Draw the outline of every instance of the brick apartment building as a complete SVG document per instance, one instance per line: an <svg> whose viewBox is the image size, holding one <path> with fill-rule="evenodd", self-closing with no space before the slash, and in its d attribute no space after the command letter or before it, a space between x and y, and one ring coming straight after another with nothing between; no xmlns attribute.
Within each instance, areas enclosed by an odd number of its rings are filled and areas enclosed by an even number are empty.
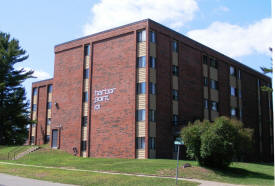
<svg viewBox="0 0 275 186"><path fill-rule="evenodd" d="M53 148L59 148L78 156L91 157L136 158L174 158L174 147L173 142L179 134L180 129L190 121L206 119L213 120L217 117L223 115L243 121L246 127L254 129L254 151L249 160L273 161L273 122L272 97L259 89L262 85L272 86L270 78L222 54L149 19L141 21L84 37L64 43L55 46L54 78L33 83L32 88L32 119L38 122L31 126L29 136L30 144L39 144L50 143Z"/></svg>

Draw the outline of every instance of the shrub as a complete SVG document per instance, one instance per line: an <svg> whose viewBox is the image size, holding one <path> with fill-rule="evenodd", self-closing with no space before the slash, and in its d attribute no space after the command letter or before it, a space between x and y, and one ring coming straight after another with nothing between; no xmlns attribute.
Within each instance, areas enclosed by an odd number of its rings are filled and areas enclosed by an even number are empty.
<svg viewBox="0 0 275 186"><path fill-rule="evenodd" d="M183 128L181 134L187 148L187 155L192 158L196 159L200 165L212 167L216 167L220 168L227 167L232 161L234 157L241 157L245 153L251 145L252 139L252 130L243 128L243 124L239 121L230 119L222 116L218 118L212 123L206 120L202 122L198 121L195 121L194 124L189 123L187 127Z"/></svg>

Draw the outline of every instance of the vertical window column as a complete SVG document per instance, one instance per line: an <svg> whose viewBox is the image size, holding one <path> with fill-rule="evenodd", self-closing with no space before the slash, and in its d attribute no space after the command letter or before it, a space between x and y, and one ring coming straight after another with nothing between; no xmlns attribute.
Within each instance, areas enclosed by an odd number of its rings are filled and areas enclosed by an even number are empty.
<svg viewBox="0 0 275 186"><path fill-rule="evenodd" d="M147 74L146 73L147 62L146 59L146 50L147 52L146 45L146 31L145 29L137 32L137 60L136 62L137 71L136 94L136 158L142 159L145 158L146 140L145 142L146 118L146 88L148 85L146 81Z"/></svg>
<svg viewBox="0 0 275 186"><path fill-rule="evenodd" d="M174 40L172 42L172 79L172 116L173 114L172 121L173 125L176 126L178 125L178 118L179 112L178 104L179 94L178 96L179 83L178 79L179 73L179 67L178 62L179 64L178 55L178 41ZM174 119L177 118L176 120Z"/></svg>
<svg viewBox="0 0 275 186"><path fill-rule="evenodd" d="M80 146L81 150L81 154L83 157L87 157L87 144L88 132L87 128L88 118L88 114L89 108L88 110L89 104L88 105L89 84L89 80L90 74L89 70L90 58L90 45L85 45L84 48L84 53L83 72L83 96L82 101L83 99L82 105L83 109L82 110L81 131L81 144Z"/></svg>
<svg viewBox="0 0 275 186"><path fill-rule="evenodd" d="M218 72L218 60L213 57L209 57L209 92L208 90L209 96L209 100L211 104L210 108L210 118L208 118L212 121L219 116L219 111L218 107L219 101L219 89Z"/></svg>
<svg viewBox="0 0 275 186"><path fill-rule="evenodd" d="M155 158L156 156L155 140L156 138L156 90L157 83L156 76L156 69L157 71L156 64L157 62L156 57L157 59L156 52L156 35L155 31L151 30L149 33L149 56L149 105L149 153L149 158Z"/></svg>
<svg viewBox="0 0 275 186"><path fill-rule="evenodd" d="M237 73L236 67L232 66L230 66L229 69L229 81L230 99L230 114L231 118L237 119L238 115L239 115L238 108L239 91L238 90L238 79L239 73Z"/></svg>
<svg viewBox="0 0 275 186"><path fill-rule="evenodd" d="M263 153L263 141L262 137L263 139L262 131L263 127L262 126L262 117L261 102L261 83L259 79L257 79L257 96L258 100L257 98L258 102L258 124L259 128L258 126L259 130L258 132L259 134L259 142L260 140L259 146L260 144L259 149L260 153Z"/></svg>
<svg viewBox="0 0 275 186"><path fill-rule="evenodd" d="M47 126L45 138L45 143L48 143L50 138L51 128L51 120L52 116L51 118L52 114L51 115L52 107L52 90L53 86L52 85L48 85L47 94L48 94L47 99L48 99L47 102L47 119L46 124Z"/></svg>
<svg viewBox="0 0 275 186"><path fill-rule="evenodd" d="M36 122L37 122L37 113L38 97L38 87L34 87L36 88L33 88L32 101L33 99L32 104L32 120ZM35 123L31 125L30 128L31 135L30 139L30 143L31 145L35 145L36 131L36 123Z"/></svg>
<svg viewBox="0 0 275 186"><path fill-rule="evenodd" d="M202 58L202 66L203 82L203 113L203 118L207 120L209 120L209 105L208 107L209 99L209 74L208 57L207 55L203 55Z"/></svg>

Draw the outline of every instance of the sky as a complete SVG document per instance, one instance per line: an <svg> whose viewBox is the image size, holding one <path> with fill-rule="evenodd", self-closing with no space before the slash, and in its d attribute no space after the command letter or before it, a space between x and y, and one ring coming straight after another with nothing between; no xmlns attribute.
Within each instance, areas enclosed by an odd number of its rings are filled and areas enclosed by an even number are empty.
<svg viewBox="0 0 275 186"><path fill-rule="evenodd" d="M20 64L15 65L17 69L34 70L34 74L37 78L30 79L24 82L28 99L30 99L31 89L31 83L37 81L53 77L54 69L54 46L58 44L101 31L144 19L149 18L183 34L222 53L260 72L260 66L271 67L271 54L268 48L271 47L272 36L271 21L271 0L95 0L83 0L79 1L73 0L46 0L42 1L32 0L23 1L21 0L11 0L7 1L1 0L0 23L0 31L8 33L14 38L18 39L22 48L26 50L29 56L27 60Z"/></svg>

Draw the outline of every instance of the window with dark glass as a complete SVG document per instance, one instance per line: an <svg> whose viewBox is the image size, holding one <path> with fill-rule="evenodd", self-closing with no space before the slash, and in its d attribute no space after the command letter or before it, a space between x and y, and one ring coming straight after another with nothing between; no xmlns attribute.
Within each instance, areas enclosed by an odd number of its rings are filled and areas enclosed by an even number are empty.
<svg viewBox="0 0 275 186"><path fill-rule="evenodd" d="M33 104L32 107L32 111L37 111L37 104Z"/></svg>
<svg viewBox="0 0 275 186"><path fill-rule="evenodd" d="M208 86L208 78L207 77L203 77L203 82L204 86Z"/></svg>
<svg viewBox="0 0 275 186"><path fill-rule="evenodd" d="M172 93L173 100L178 100L178 91L174 89L173 88Z"/></svg>
<svg viewBox="0 0 275 186"><path fill-rule="evenodd" d="M47 118L47 125L50 125L51 123L51 118Z"/></svg>
<svg viewBox="0 0 275 186"><path fill-rule="evenodd" d="M238 70L238 79L241 79L241 70Z"/></svg>
<svg viewBox="0 0 275 186"><path fill-rule="evenodd" d="M176 126L177 124L178 126L178 115L173 115L172 122L174 123L172 124Z"/></svg>
<svg viewBox="0 0 275 186"><path fill-rule="evenodd" d="M154 150L155 148L155 137L149 137L149 149L150 149Z"/></svg>
<svg viewBox="0 0 275 186"><path fill-rule="evenodd" d="M211 110L216 111L218 111L218 103L213 101L212 100L211 109Z"/></svg>
<svg viewBox="0 0 275 186"><path fill-rule="evenodd" d="M155 43L156 41L156 36L154 31L150 31L150 42Z"/></svg>
<svg viewBox="0 0 275 186"><path fill-rule="evenodd" d="M140 68L144 68L146 65L146 57L144 56L140 56L142 57L138 57L137 60L137 67Z"/></svg>
<svg viewBox="0 0 275 186"><path fill-rule="evenodd" d="M83 92L83 102L88 102L88 92Z"/></svg>
<svg viewBox="0 0 275 186"><path fill-rule="evenodd" d="M35 143L35 139L34 136L31 136L31 142L32 144Z"/></svg>
<svg viewBox="0 0 275 186"><path fill-rule="evenodd" d="M140 82L142 83L137 83L137 94L145 94L146 92L146 83L144 82Z"/></svg>
<svg viewBox="0 0 275 186"><path fill-rule="evenodd" d="M48 102L47 104L47 108L50 109L52 108L52 102Z"/></svg>
<svg viewBox="0 0 275 186"><path fill-rule="evenodd" d="M208 109L208 100L206 99L204 99L203 106L204 104L204 109Z"/></svg>
<svg viewBox="0 0 275 186"><path fill-rule="evenodd" d="M237 109L235 108L231 108L231 116L236 116L237 114Z"/></svg>
<svg viewBox="0 0 275 186"><path fill-rule="evenodd" d="M145 147L145 137L136 137L136 149L144 149Z"/></svg>
<svg viewBox="0 0 275 186"><path fill-rule="evenodd" d="M82 151L86 151L86 147L87 141L81 141L81 149Z"/></svg>
<svg viewBox="0 0 275 186"><path fill-rule="evenodd" d="M236 88L235 88L231 86L230 88L230 92L231 96L236 96Z"/></svg>
<svg viewBox="0 0 275 186"><path fill-rule="evenodd" d="M241 120L243 116L242 112L242 109L239 109L239 116Z"/></svg>
<svg viewBox="0 0 275 186"><path fill-rule="evenodd" d="M172 65L172 74L176 76L180 75L179 74L179 71L178 66Z"/></svg>
<svg viewBox="0 0 275 186"><path fill-rule="evenodd" d="M84 79L89 79L89 69L84 69L83 74L84 72Z"/></svg>
<svg viewBox="0 0 275 186"><path fill-rule="evenodd" d="M214 89L218 89L218 81L214 80L210 80L210 88Z"/></svg>
<svg viewBox="0 0 275 186"><path fill-rule="evenodd" d="M149 121L154 122L156 122L156 116L155 118L156 112L155 110L149 110Z"/></svg>
<svg viewBox="0 0 275 186"><path fill-rule="evenodd" d="M83 116L82 119L82 126L87 126L87 116Z"/></svg>
<svg viewBox="0 0 275 186"><path fill-rule="evenodd" d="M156 94L156 88L155 83L150 82L149 85L149 94Z"/></svg>
<svg viewBox="0 0 275 186"><path fill-rule="evenodd" d="M218 68L218 64L216 59L212 58L210 58L210 66L214 68Z"/></svg>
<svg viewBox="0 0 275 186"><path fill-rule="evenodd" d="M150 57L150 65L149 63L150 67L151 68L156 68L156 58L151 56Z"/></svg>
<svg viewBox="0 0 275 186"><path fill-rule="evenodd" d="M48 93L51 93L52 91L52 85L49 85L48 88Z"/></svg>
<svg viewBox="0 0 275 186"><path fill-rule="evenodd" d="M172 51L174 52L178 52L178 42L177 41L173 41L172 44Z"/></svg>
<svg viewBox="0 0 275 186"><path fill-rule="evenodd" d="M138 39L137 37L138 42L141 42L146 41L146 30L141 30L143 31L139 31L137 34L137 35Z"/></svg>
<svg viewBox="0 0 275 186"><path fill-rule="evenodd" d="M37 95L38 93L38 89L37 88L33 88L33 96Z"/></svg>
<svg viewBox="0 0 275 186"><path fill-rule="evenodd" d="M236 74L235 67L231 66L230 67L230 74L231 76L235 76Z"/></svg>
<svg viewBox="0 0 275 186"><path fill-rule="evenodd" d="M145 110L143 109L139 110L137 110L137 116L136 117L137 121L144 121L145 119Z"/></svg>
<svg viewBox="0 0 275 186"><path fill-rule="evenodd" d="M206 65L208 64L208 59L206 55L203 55L203 64L207 64Z"/></svg>
<svg viewBox="0 0 275 186"><path fill-rule="evenodd" d="M240 88L238 91L238 94L239 98L242 98L242 93Z"/></svg>
<svg viewBox="0 0 275 186"><path fill-rule="evenodd" d="M84 48L84 54L85 56L89 56L90 54L90 45L85 45Z"/></svg>

